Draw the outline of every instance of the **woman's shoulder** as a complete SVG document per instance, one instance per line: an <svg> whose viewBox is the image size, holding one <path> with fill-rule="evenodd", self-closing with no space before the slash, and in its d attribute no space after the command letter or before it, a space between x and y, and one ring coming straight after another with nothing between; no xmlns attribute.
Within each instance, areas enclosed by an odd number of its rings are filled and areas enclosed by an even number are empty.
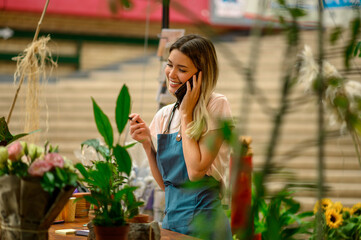
<svg viewBox="0 0 361 240"><path fill-rule="evenodd" d="M229 103L228 100L226 96L222 94L213 92L209 100L208 104L208 108L211 109L215 107L221 107L225 105L227 105L228 107Z"/></svg>
<svg viewBox="0 0 361 240"><path fill-rule="evenodd" d="M158 110L156 114L155 113L155 117L162 118L169 116L169 115L171 112L175 104L176 103L172 103L172 104L167 105Z"/></svg>

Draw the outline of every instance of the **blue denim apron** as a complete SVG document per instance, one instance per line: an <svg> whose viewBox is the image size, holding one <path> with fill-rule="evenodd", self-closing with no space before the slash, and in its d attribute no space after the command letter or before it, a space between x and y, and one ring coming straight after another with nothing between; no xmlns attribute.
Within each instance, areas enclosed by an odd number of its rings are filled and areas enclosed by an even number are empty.
<svg viewBox="0 0 361 240"><path fill-rule="evenodd" d="M178 132L170 134L158 134L158 139L157 164L163 179L165 187L165 216L162 223L163 228L184 234L202 238L203 239L227 240L232 238L231 230L228 218L225 216L220 199L220 184L213 177L207 176L203 178L208 184L200 184L201 186L196 188L194 187L188 188L183 184L190 183L184 158L182 144L181 140L176 140Z"/></svg>

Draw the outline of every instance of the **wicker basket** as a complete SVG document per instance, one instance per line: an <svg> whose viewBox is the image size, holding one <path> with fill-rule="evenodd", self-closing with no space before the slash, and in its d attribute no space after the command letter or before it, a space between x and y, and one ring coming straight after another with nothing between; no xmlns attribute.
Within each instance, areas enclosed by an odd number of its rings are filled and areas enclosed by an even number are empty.
<svg viewBox="0 0 361 240"><path fill-rule="evenodd" d="M89 210L90 206L90 203L86 201L83 197L83 196L88 195L90 195L90 192L85 192L83 193L75 193L74 192L73 197L79 198L81 199L77 200L76 207L75 217L77 218L81 218L88 217Z"/></svg>

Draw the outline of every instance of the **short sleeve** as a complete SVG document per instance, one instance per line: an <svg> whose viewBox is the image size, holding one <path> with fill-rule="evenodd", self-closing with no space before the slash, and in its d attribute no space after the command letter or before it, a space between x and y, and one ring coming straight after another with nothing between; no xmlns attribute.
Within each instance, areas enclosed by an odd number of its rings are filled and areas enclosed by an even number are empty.
<svg viewBox="0 0 361 240"><path fill-rule="evenodd" d="M160 134L164 132L166 124L166 122L169 116L169 112L171 111L173 105L169 105L165 106L159 110L158 111L153 118L153 119L150 124L149 127L151 135L156 138L158 133L159 134Z"/></svg>
<svg viewBox="0 0 361 240"><path fill-rule="evenodd" d="M230 105L227 99L224 95L215 93L211 96L211 98L207 107L210 117L209 123L208 126L208 130L214 130L219 128L218 123L219 119L231 119L232 115Z"/></svg>

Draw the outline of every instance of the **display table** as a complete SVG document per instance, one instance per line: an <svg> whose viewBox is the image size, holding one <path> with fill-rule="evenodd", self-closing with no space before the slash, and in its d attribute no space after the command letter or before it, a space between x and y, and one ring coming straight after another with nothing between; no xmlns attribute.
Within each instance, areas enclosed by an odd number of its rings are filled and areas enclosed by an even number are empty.
<svg viewBox="0 0 361 240"><path fill-rule="evenodd" d="M89 223L89 219L87 218L78 218L74 220L76 221L71 223L57 224L52 225L50 229L49 230L49 240L74 240L78 239L85 240L88 238L83 236L69 235L65 235L55 234L55 230L62 229L87 229L87 227L82 225ZM161 229L161 240L196 240L198 239L193 237L187 236L176 232L168 231L170 230Z"/></svg>

